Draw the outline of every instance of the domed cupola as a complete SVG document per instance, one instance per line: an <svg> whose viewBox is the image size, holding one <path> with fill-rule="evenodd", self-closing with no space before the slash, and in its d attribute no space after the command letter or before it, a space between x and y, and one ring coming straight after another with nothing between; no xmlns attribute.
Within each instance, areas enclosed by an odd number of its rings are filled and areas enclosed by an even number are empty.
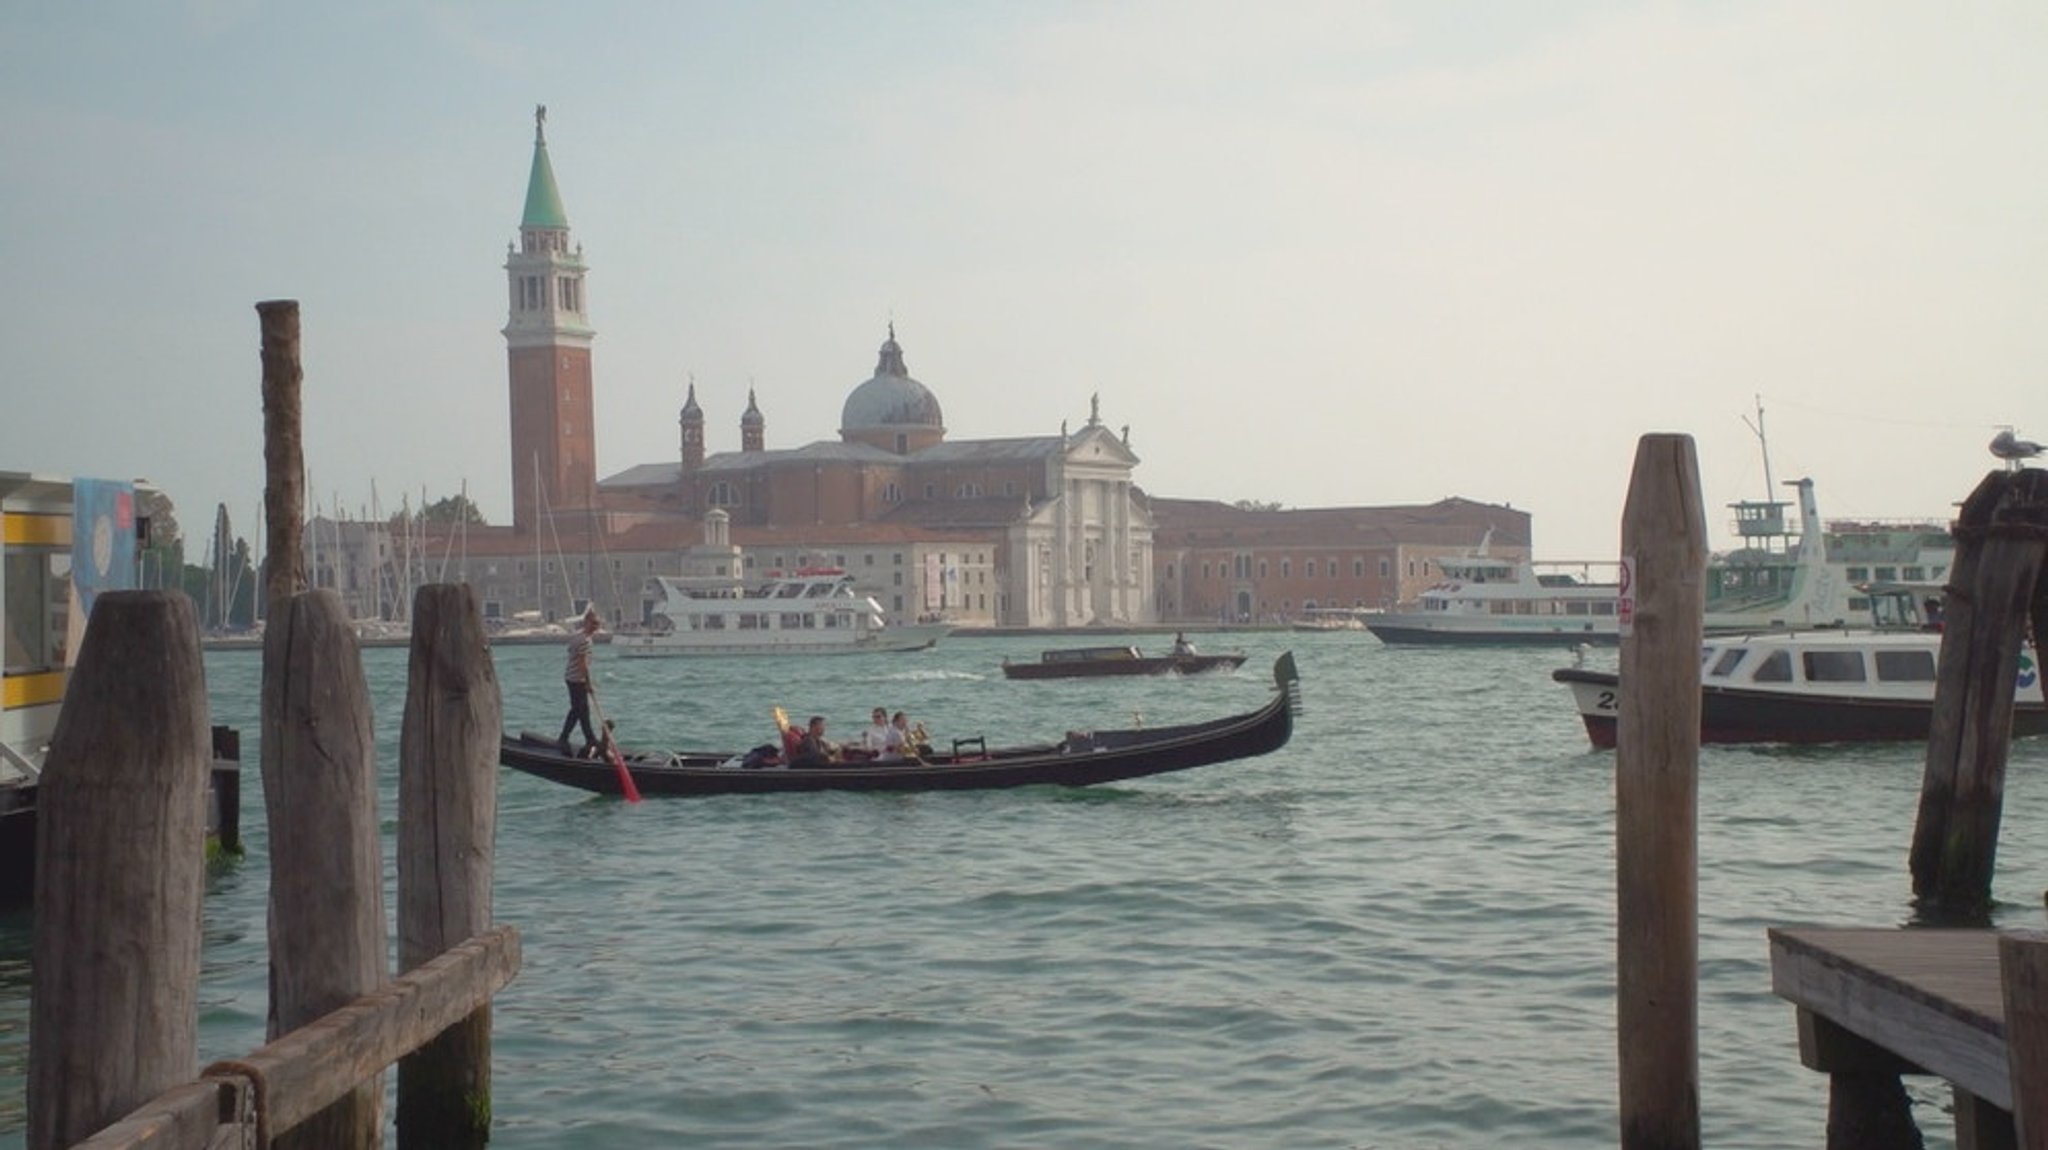
<svg viewBox="0 0 2048 1150"><path fill-rule="evenodd" d="M909 376L900 345L896 341L892 322L881 348L874 376L853 389L843 406L841 431L842 441L863 443L898 454L909 454L944 441L943 415L937 399L924 385Z"/></svg>

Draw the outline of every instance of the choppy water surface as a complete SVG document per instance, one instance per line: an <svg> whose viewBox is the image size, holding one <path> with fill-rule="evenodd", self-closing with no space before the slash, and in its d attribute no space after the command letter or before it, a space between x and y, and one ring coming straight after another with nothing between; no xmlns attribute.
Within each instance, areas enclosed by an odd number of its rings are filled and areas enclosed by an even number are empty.
<svg viewBox="0 0 2048 1150"><path fill-rule="evenodd" d="M1253 659L1237 674L1170 680L1010 683L1000 659L1035 657L1038 640L955 638L921 654L712 662L600 659L601 698L627 745L743 747L769 739L771 706L824 715L849 736L874 705L908 709L935 733L1025 742L1074 728L1194 719L1254 708L1268 695L1272 657L1291 646L1301 664L1306 709L1289 748L1262 759L1096 790L652 800L634 807L503 772L495 912L524 933L525 969L496 1003L495 1145L506 1147L1584 1147L1616 1141L1612 755L1590 751L1563 688L1548 681L1563 652L1390 650L1366 634L1197 636L1206 650L1241 644ZM1798 1067L1791 1009L1770 994L1765 926L1789 921L1892 925L1907 917L1906 855L1918 796L1919 748L1708 749L1701 781L1702 1108L1710 1145L1772 1147L1823 1141L1825 1078ZM246 863L214 880L207 904L201 1062L240 1054L263 1040L266 841L254 742L260 655L221 651L206 660L216 719L244 729ZM2015 751L2000 859L2001 926L2042 926L2044 749L2038 740ZM496 652L509 726L554 730L562 711L559 650L517 646ZM18 1101L26 1054L26 928L0 928L0 1068ZM391 827L405 651L367 651ZM1922 1112L1933 1143L1949 1138L1943 1115Z"/></svg>

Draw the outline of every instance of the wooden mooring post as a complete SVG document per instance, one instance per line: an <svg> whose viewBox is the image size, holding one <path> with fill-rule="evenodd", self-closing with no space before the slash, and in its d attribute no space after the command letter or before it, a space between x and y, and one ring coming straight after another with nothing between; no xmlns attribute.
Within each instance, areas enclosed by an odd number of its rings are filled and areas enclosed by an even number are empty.
<svg viewBox="0 0 2048 1150"><path fill-rule="evenodd" d="M1617 994L1621 1143L1625 1150L1696 1150L1701 1144L1698 1059L1697 776L1701 705L1699 652L1703 635L1706 534L1694 442L1686 435L1651 434L1639 440L1622 521L1623 585L1620 604L1620 681L1616 765L1617 879Z"/></svg>
<svg viewBox="0 0 2048 1150"><path fill-rule="evenodd" d="M2048 549L2048 471L2025 469L1990 473L1963 504L1955 530L1957 553L1946 590L1936 695L1910 864L1918 918L1928 925L1988 925L1992 885L2019 656L2030 615L2037 645L2048 635L2048 591L2040 577Z"/></svg>
<svg viewBox="0 0 2048 1150"><path fill-rule="evenodd" d="M398 959L401 972L413 970L491 925L497 762L502 723L502 700L474 591L468 584L423 586L415 595L407 696L401 732L398 849ZM490 1008L487 1004L399 1063L396 1126L400 1145L460 1150L483 1147L491 1133Z"/></svg>
<svg viewBox="0 0 2048 1150"><path fill-rule="evenodd" d="M304 511L298 308L295 300L260 302L267 509L269 513L269 615L264 637L261 701L261 761L272 863L269 921L271 992L268 1034L276 1039L377 988L385 979L387 958L371 708L357 639L345 606L332 590L306 591L300 542ZM311 1150L364 1150L381 1144L383 1090L373 1079L291 1134L283 1145Z"/></svg>
<svg viewBox="0 0 2048 1150"><path fill-rule="evenodd" d="M26 1143L32 1150L66 1148L196 1071L201 904L205 865L205 801L212 756L197 615L190 599L178 592L110 591L98 597L70 682L39 786Z"/></svg>

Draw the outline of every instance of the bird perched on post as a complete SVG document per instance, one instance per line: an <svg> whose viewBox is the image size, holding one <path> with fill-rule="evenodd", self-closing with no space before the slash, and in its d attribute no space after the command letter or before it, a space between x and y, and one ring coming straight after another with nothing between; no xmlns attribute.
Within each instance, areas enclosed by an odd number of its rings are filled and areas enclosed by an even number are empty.
<svg viewBox="0 0 2048 1150"><path fill-rule="evenodd" d="M2007 462L2009 469L2018 469L2021 460L2032 458L2040 455L2044 449L2041 443L2017 439L2013 430L2009 428L1999 432L1989 444L1989 449L1994 456Z"/></svg>

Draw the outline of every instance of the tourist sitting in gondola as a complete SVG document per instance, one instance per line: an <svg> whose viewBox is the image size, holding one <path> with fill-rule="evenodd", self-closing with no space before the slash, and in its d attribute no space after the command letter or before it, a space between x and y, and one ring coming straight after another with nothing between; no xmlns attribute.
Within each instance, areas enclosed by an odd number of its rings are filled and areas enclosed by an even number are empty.
<svg viewBox="0 0 2048 1150"><path fill-rule="evenodd" d="M891 726L887 708L877 707L871 711L871 725L862 731L859 740L859 749L868 758L885 761L901 758L902 735Z"/></svg>
<svg viewBox="0 0 2048 1150"><path fill-rule="evenodd" d="M821 716L814 715L809 720L795 754L789 759L792 767L816 767L834 765L841 760L840 748L825 737L826 720Z"/></svg>

